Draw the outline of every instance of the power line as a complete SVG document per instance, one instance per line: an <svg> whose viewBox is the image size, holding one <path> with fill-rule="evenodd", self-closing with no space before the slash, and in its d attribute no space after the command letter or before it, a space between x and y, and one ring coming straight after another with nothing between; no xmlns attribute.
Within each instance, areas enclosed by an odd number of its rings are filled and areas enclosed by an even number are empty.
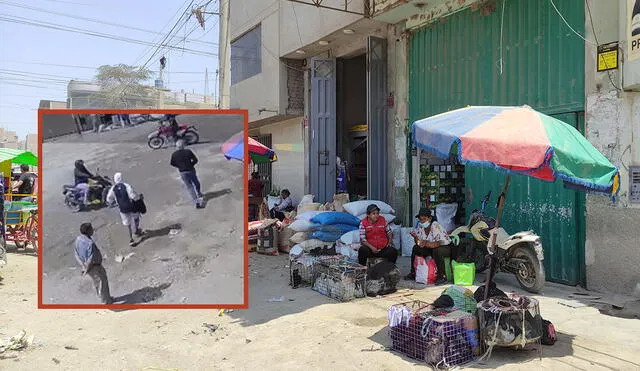
<svg viewBox="0 0 640 371"><path fill-rule="evenodd" d="M158 54L161 49L160 49L168 38L170 37L174 29L176 29L180 21L184 16L185 12L183 14L174 25L168 33L166 37L160 42L156 48L155 52L151 55L143 65L142 68L145 68L147 65L152 59L154 57ZM187 7L188 10L194 2L196 0L191 0L191 1ZM190 16L185 20L186 23L190 17ZM186 48L182 48L183 52Z"/></svg>
<svg viewBox="0 0 640 371"><path fill-rule="evenodd" d="M597 37L597 33L595 29L591 12L589 2L588 0L585 0L590 20L591 27L594 35L594 39L595 39L597 45L599 45L599 42ZM616 90L621 91L622 91L614 82L611 76L611 71L607 68L609 68L606 58L603 58L604 63L607 70L606 72L611 84ZM599 63L599 60L597 60L596 63ZM598 59L599 58L597 54L596 54Z"/></svg>
<svg viewBox="0 0 640 371"><path fill-rule="evenodd" d="M99 67L87 66L72 65L64 64L57 64L41 62L24 61L10 60L0 60L0 63L6 63L27 64L38 65L59 67L70 68L79 69L77 68L86 69L90 69L97 70ZM172 70L171 74L201 74L201 71L179 71L173 72ZM154 73L159 71L151 70L149 71ZM30 73L32 72L20 71L23 72Z"/></svg>
<svg viewBox="0 0 640 371"><path fill-rule="evenodd" d="M146 29L111 22L107 22L99 19L85 17L81 16L62 13L40 8L33 7L21 4L7 2L2 0L0 3L7 5L25 9L56 15L69 18L97 23L127 29L158 35L163 35L162 33ZM210 42L195 40L186 40L186 42L196 42L216 46L217 44Z"/></svg>
<svg viewBox="0 0 640 371"><path fill-rule="evenodd" d="M185 0L185 1L178 9L166 24L162 28L160 31L161 34L166 28L168 28L172 21L179 13L180 17L177 22L184 16L184 11L181 15L180 13L183 7L186 5L189 0ZM150 48L149 49L145 49L136 59L133 65L137 65L137 63L150 51L154 49ZM154 44L156 44L155 39L154 37Z"/></svg>
<svg viewBox="0 0 640 371"><path fill-rule="evenodd" d="M61 27L58 25L45 22L33 22L27 18L14 16L11 18L7 18L6 16L12 17L11 15L3 14L0 13L0 21L15 23L52 29L98 37L112 40L144 45L153 45L151 42L120 36L96 32L73 27ZM181 50L194 54L206 56L218 56L214 53L205 52L193 49L182 48ZM173 48L169 45L163 43L162 47Z"/></svg>

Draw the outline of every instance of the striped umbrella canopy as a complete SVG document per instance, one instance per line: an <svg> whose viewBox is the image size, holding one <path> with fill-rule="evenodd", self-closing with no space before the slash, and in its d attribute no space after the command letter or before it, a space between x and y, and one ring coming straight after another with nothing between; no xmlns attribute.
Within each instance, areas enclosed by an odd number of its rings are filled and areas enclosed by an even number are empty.
<svg viewBox="0 0 640 371"><path fill-rule="evenodd" d="M249 136L248 141L248 148L249 156L253 163L265 163L277 161L277 157L274 151L258 142ZM222 152L228 160L233 159L243 161L244 157L244 147L245 143L244 136L242 132L235 135L225 142L222 147Z"/></svg>
<svg viewBox="0 0 640 371"><path fill-rule="evenodd" d="M443 157L448 157L453 154L464 164L474 164L493 167L501 171L520 174L548 181L562 180L567 187L590 192L614 196L619 192L619 170L579 132L572 126L562 121L538 112L527 106L518 107L498 106L471 106L416 121L411 127L416 146Z"/></svg>

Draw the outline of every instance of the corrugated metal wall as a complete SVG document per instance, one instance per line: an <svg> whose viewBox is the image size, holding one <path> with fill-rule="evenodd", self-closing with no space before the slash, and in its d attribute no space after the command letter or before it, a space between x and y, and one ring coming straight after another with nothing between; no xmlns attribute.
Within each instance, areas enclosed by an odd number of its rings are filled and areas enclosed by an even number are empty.
<svg viewBox="0 0 640 371"><path fill-rule="evenodd" d="M577 126L579 121L576 113L584 110L584 42L571 32L547 1L529 0L510 0L505 3L502 56L500 52L501 16L502 1L497 1L496 11L486 16L469 9L455 14L413 33L410 42L409 60L410 66L409 96L411 121L469 105L527 105L549 114L564 114L560 118ZM515 176L507 199L508 206L505 210L505 228L510 231L533 229L542 236L545 249L547 280L575 284L583 280L581 272L584 259L584 206L580 201L582 196L559 185ZM504 175L491 170L467 167L466 176L467 187L473 190L475 198L469 211L478 206L481 195L491 188L494 202L504 183ZM555 0L556 5L568 22L579 34L584 32L584 3L579 1ZM495 207L487 211L495 214Z"/></svg>

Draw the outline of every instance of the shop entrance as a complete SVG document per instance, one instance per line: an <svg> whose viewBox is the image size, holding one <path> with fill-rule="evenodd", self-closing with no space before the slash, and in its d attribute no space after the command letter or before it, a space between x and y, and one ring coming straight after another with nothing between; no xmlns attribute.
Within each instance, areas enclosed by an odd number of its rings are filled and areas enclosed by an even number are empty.
<svg viewBox="0 0 640 371"><path fill-rule="evenodd" d="M387 145L386 141L387 115L386 87L387 83L386 39L370 36L367 41L366 53L354 56L337 59L331 58L313 58L311 64L311 102L309 184L310 192L316 196L317 202L325 203L332 200L336 191L346 190L353 199L361 198L387 200ZM338 157L347 163L345 174L337 161ZM347 175L346 183L338 183L338 179L341 175Z"/></svg>
<svg viewBox="0 0 640 371"><path fill-rule="evenodd" d="M353 197L366 198L367 192L367 112L366 53L352 58L337 59L336 100L336 150L337 156L343 163L337 165L337 192L346 191ZM340 181L341 177L345 177L344 181Z"/></svg>

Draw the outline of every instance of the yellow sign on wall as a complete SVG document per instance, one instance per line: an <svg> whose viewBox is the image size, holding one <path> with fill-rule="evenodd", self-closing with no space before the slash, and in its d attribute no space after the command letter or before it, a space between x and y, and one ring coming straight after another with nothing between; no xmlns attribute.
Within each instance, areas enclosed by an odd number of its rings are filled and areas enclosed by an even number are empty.
<svg viewBox="0 0 640 371"><path fill-rule="evenodd" d="M598 72L612 70L618 68L618 42L603 45L599 45L597 49L598 62L597 69Z"/></svg>

